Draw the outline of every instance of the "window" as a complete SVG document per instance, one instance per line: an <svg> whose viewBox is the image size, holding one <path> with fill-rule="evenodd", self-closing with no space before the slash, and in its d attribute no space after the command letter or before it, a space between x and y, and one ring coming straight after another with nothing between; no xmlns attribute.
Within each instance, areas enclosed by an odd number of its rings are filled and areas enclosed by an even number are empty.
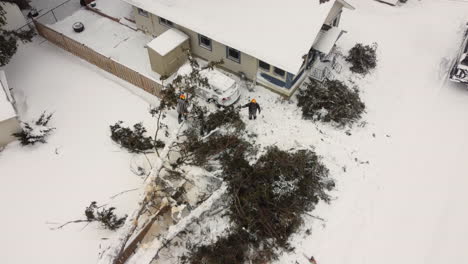
<svg viewBox="0 0 468 264"><path fill-rule="evenodd" d="M172 27L174 25L172 21L165 19L161 17L159 19L159 23L163 25L165 25L169 27Z"/></svg>
<svg viewBox="0 0 468 264"><path fill-rule="evenodd" d="M211 51L212 49L212 43L211 39L203 35L199 34L198 37L199 35L199 45L202 47L207 49Z"/></svg>
<svg viewBox="0 0 468 264"><path fill-rule="evenodd" d="M138 14L145 17L148 17L148 12L140 8L138 8Z"/></svg>
<svg viewBox="0 0 468 264"><path fill-rule="evenodd" d="M227 52L226 57L229 59L238 63L240 63L241 55L240 51L237 50L229 47L227 47Z"/></svg>
<svg viewBox="0 0 468 264"><path fill-rule="evenodd" d="M281 69L274 67L274 71L273 69L274 74L284 78L285 74L285 71Z"/></svg>
<svg viewBox="0 0 468 264"><path fill-rule="evenodd" d="M259 63L259 68L267 72L271 71L270 70L270 64L267 63L260 60L258 61Z"/></svg>

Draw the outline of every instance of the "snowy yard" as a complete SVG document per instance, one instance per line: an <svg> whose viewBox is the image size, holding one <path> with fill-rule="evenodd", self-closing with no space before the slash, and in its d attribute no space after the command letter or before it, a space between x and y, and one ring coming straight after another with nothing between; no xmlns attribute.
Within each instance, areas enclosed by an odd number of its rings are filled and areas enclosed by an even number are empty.
<svg viewBox="0 0 468 264"><path fill-rule="evenodd" d="M468 4L460 1L411 1L400 7L394 7L374 1L353 0L356 11L343 13L342 25L348 31L338 43L344 54L357 42L378 44L378 61L376 70L366 77L342 75L358 86L367 108L364 117L351 128L336 128L326 124L303 120L295 98L286 100L259 86L252 92L244 91L238 104L242 105L255 98L263 109L257 120L248 121L247 110L242 109L242 118L247 124L247 130L258 135L256 143L262 146L274 145L286 150L313 146L337 183L331 204L321 204L311 213L324 220L304 216L305 223L300 232L290 240L295 252L283 255L276 263L307 264L306 258L313 255L319 264L382 264L405 263L417 264L468 263L468 210L465 205L468 200L468 164L465 160L468 155L468 88L446 81L447 62L456 54L464 25L468 19ZM15 141L0 153L0 203L5 215L0 221L3 228L0 256L4 263L96 263L104 239L112 238L112 234L93 224L70 225L60 230L50 231L51 224L84 218L84 209L91 201L116 206L118 214L131 213L138 201L137 192L128 192L111 199L117 193L139 187L142 181L130 171L129 166L132 156L114 144L109 137L109 125L121 120L131 124L141 121L153 131L155 125L148 112L149 104L157 101L130 85L46 42L35 42L21 47L5 70L18 104L20 117L24 120L36 118L45 110L55 113L50 125L57 128L46 144L23 148ZM213 234L224 228L222 218L211 220ZM120 50L111 52L113 56L131 56ZM156 263L176 263L174 259ZM116 46L123 40L116 37Z"/></svg>
<svg viewBox="0 0 468 264"><path fill-rule="evenodd" d="M109 126L120 119L132 124L144 120L147 127L154 127L147 112L149 104L120 85L124 84L129 90L138 89L108 74L62 50L46 42L39 45L38 41L21 47L9 65L5 68L8 80L18 103L20 118L27 121L36 118L45 110L55 113L51 123L56 129L49 139L47 144L41 144L30 147L21 147L18 142L10 144L0 154L0 206L5 211L0 223L3 228L0 244L2 248L0 255L3 263L96 263L100 244L114 235L94 223L84 228L85 224L71 224L60 230L51 231L49 228L58 226L50 223L64 223L71 220L84 219L84 209L92 201L117 207L118 216L128 213L137 204L137 192L128 192L111 199L111 196L126 190L140 187L141 179L130 171L129 166L132 155L121 149L110 140Z"/></svg>
<svg viewBox="0 0 468 264"><path fill-rule="evenodd" d="M298 235L294 241L299 256L285 257L278 262L285 263L288 259L301 258L300 251L309 256L313 254L319 263L335 264L346 263L366 264L415 263L433 264L440 263L468 263L468 253L465 249L468 242L468 211L465 205L468 200L467 188L468 124L466 117L468 110L468 90L463 85L451 83L440 77L442 72L449 67L442 62L455 56L461 40L464 25L468 19L468 4L464 2L446 1L410 1L399 9L372 1L352 1L357 9L343 17L343 24L349 32L339 43L346 52L355 42L378 43L378 64L375 72L361 80L357 80L367 106L367 115L362 119L369 124L364 128L353 128L351 136L340 135L334 139L363 161L369 161L369 165L350 164L350 160L337 157L336 163L348 166L347 173L335 176L338 180L336 199L330 206L324 205L313 213L324 218L325 222L314 220L308 225L313 228L310 236ZM318 146L318 152L326 157L328 152ZM297 138L293 129L289 138Z"/></svg>

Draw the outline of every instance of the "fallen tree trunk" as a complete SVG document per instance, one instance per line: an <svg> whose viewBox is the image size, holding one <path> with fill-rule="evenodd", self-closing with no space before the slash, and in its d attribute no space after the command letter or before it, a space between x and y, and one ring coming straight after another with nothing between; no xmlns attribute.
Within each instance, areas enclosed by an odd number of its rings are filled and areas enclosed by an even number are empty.
<svg viewBox="0 0 468 264"><path fill-rule="evenodd" d="M224 182L208 199L191 212L188 216L181 219L181 221L174 225L169 228L168 233L163 239L156 239L147 247L145 249L139 248L132 257L128 263L141 264L150 264L153 260L157 259L160 251L175 238L178 234L184 230L191 224L201 217L204 213L211 210L217 201L221 199L227 190L227 186Z"/></svg>
<svg viewBox="0 0 468 264"><path fill-rule="evenodd" d="M161 153L160 158L156 162L150 175L145 180L140 188L140 196L142 197L138 207L131 215L121 229L117 239L115 239L111 245L102 253L99 264L119 264L117 261L121 256L124 251L129 240L133 234L137 231L138 223L146 208L148 201L148 196L146 190L147 185L154 182L164 168L164 164L167 160L169 151L177 140L181 131L184 126L185 122L178 126L176 132L170 139ZM149 221L149 219L145 224Z"/></svg>

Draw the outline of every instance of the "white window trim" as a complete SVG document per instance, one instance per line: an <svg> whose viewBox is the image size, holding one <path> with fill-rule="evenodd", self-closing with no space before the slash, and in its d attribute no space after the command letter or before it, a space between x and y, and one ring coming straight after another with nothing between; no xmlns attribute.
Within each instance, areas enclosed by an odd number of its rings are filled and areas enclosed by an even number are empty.
<svg viewBox="0 0 468 264"><path fill-rule="evenodd" d="M275 75L273 76L280 77L284 80L286 78L287 72L285 70L275 67L273 67L272 73ZM278 69L284 71L284 74L282 75L277 74L275 71L275 69Z"/></svg>
<svg viewBox="0 0 468 264"><path fill-rule="evenodd" d="M198 34L199 46L210 51L212 51L213 41L213 40L201 34ZM201 42L202 37L210 40L210 46L205 45L202 41Z"/></svg>
<svg viewBox="0 0 468 264"><path fill-rule="evenodd" d="M239 50L226 46L226 55L227 59L228 59L237 63L241 64L241 52ZM239 54L239 58L237 59L233 57L232 58L229 54L229 49L231 49L236 50Z"/></svg>

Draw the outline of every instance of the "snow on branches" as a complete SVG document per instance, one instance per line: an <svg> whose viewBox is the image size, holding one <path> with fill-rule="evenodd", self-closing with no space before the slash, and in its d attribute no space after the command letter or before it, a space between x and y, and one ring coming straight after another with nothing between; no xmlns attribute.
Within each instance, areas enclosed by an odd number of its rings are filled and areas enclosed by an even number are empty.
<svg viewBox="0 0 468 264"><path fill-rule="evenodd" d="M33 145L36 143L46 143L46 139L52 132L55 128L48 125L49 122L54 114L48 114L45 112L43 112L38 120L31 122L21 122L22 131L13 134L20 142L24 146L29 145Z"/></svg>

